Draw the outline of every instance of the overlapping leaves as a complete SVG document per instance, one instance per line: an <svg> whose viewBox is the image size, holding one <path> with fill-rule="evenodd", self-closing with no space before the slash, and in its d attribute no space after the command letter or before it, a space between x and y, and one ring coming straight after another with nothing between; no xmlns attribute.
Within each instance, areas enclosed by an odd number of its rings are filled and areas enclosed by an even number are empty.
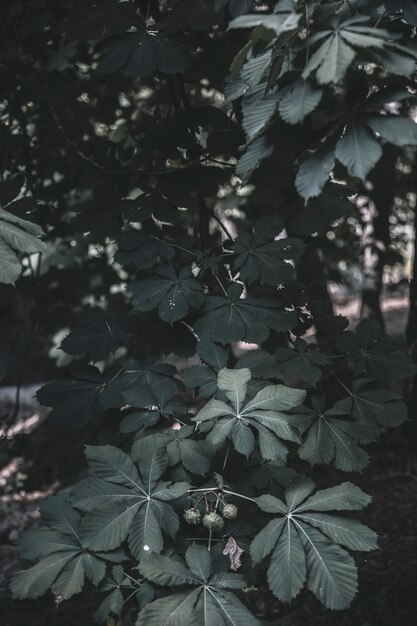
<svg viewBox="0 0 417 626"><path fill-rule="evenodd" d="M160 480L169 463L164 443L158 438L148 437L137 441L132 448L132 458L117 448L110 446L86 447L86 456L96 476L87 479L75 487L73 494L73 502L76 507L86 512L80 527L80 535L85 546L94 551L117 548L128 538L129 547L133 555L138 559L147 551L160 552L164 546L163 532L174 538L179 526L178 516L168 502L182 496L190 486L186 483L169 484ZM137 467L132 459L138 460Z"/></svg>
<svg viewBox="0 0 417 626"><path fill-rule="evenodd" d="M106 567L106 561L119 561L125 558L124 554L107 552L111 548L103 545L103 550L94 552L88 548L83 539L81 527L81 516L71 505L64 494L50 497L41 505L41 513L51 530L27 531L21 538L19 544L19 551L24 558L38 561L34 566L15 575L11 584L11 590L14 598L35 598L44 594L50 587L54 594L62 599L67 599L80 592L87 577L94 585L98 585L105 575Z"/></svg>
<svg viewBox="0 0 417 626"><path fill-rule="evenodd" d="M238 255L234 263L235 268L239 270L240 278L251 283L258 280L269 285L282 284L294 279L294 267L288 260L294 260L300 256L304 247L302 242L293 238L286 237L278 239L278 234L282 232L284 225L278 218L266 217L256 221L253 234L245 233L240 234L233 243L232 248Z"/></svg>
<svg viewBox="0 0 417 626"><path fill-rule="evenodd" d="M139 615L139 622L151 626L161 626L161 624L181 624L189 626L212 626L219 624L230 626L238 624L247 624L251 626L259 626L259 622L230 590L240 590L247 584L241 575L223 571L216 571L212 564L212 560L206 547L192 544L185 554L186 565L180 560L161 555L150 555L142 560L139 570L148 580L162 587L189 587L186 591L170 594L147 605Z"/></svg>

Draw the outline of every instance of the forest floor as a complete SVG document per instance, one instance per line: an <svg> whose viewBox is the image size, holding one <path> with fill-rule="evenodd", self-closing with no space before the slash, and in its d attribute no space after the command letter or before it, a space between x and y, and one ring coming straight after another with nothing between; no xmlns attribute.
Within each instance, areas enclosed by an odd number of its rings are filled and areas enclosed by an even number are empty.
<svg viewBox="0 0 417 626"><path fill-rule="evenodd" d="M379 443L369 446L371 461L362 474L353 474L348 478L373 496L373 501L363 516L363 521L378 532L380 549L372 553L358 556L360 592L350 608L342 612L327 611L305 590L288 609L272 598L267 598L263 619L271 626L411 626L417 622L417 428L412 421L401 428L384 433ZM39 525L38 507L43 498L73 484L86 473L83 451L83 444L94 441L92 433L58 435L47 422L33 415L33 404L28 400L14 435L15 456L0 472L0 626L94 626L92 614L97 605L97 598L91 588L71 600L56 606L51 595L32 601L14 601L9 598L8 585L12 574L24 565L16 553L15 544L20 533L27 528L33 528ZM384 311L388 332L395 335L403 332L406 314L401 297L384 303ZM355 318L355 301L338 302L338 313ZM326 467L319 470L327 482L346 480L346 476Z"/></svg>

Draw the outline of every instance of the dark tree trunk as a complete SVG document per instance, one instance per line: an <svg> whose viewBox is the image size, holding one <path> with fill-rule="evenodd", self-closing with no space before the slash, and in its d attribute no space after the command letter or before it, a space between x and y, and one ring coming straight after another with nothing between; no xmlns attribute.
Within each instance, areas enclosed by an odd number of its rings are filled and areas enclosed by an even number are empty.
<svg viewBox="0 0 417 626"><path fill-rule="evenodd" d="M314 244L309 244L306 248L299 262L297 269L297 275L298 279L306 288L310 301L314 303L316 309L320 310L323 315L334 315L333 307L326 280L324 263L321 254L321 250L315 247Z"/></svg>
<svg viewBox="0 0 417 626"><path fill-rule="evenodd" d="M361 319L376 319L384 329L384 323L380 301L383 284L383 272L390 240L389 225L389 217L391 206L381 199L377 207L373 200L369 199L360 209L363 226L361 245L362 257L362 285Z"/></svg>
<svg viewBox="0 0 417 626"><path fill-rule="evenodd" d="M383 283L383 273L390 242L390 224L389 219L392 209L396 186L396 162L397 156L395 150L387 146L378 168L378 178L374 181L371 173L370 180L370 189L364 190L366 202L359 207L363 225L363 231L361 244L363 277L362 292L361 319L376 319L384 330L384 322L380 302Z"/></svg>
<svg viewBox="0 0 417 626"><path fill-rule="evenodd" d="M414 246L413 273L410 285L409 302L409 309L406 330L407 350L410 357L417 363L417 207L415 213L414 242ZM411 415L415 415L415 411L417 407L417 374L408 388L409 403Z"/></svg>

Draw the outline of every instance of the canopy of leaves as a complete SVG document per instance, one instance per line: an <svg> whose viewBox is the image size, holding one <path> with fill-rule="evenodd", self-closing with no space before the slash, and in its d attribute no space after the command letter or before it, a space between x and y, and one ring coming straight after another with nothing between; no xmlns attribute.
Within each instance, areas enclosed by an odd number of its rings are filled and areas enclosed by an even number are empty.
<svg viewBox="0 0 417 626"><path fill-rule="evenodd" d="M298 477L293 467L332 463L340 471L360 471L368 461L365 446L385 428L406 420L405 403L388 387L391 380L415 375L415 366L398 339L385 336L373 321L362 322L354 332L345 330L348 321L323 310L309 266L314 255L325 260L326 278L357 251L352 229L354 194L383 193L385 179L392 181L396 202L409 206L417 128L411 114L414 90L416 12L411 1L292 2L250 2L246 0L176 0L172 2L70 2L38 3L30 0L3 14L5 48L1 55L6 87L0 122L4 161L0 198L0 283L18 283L18 307L25 301L25 319L5 329L0 357L0 376L7 376L17 353L26 363L28 351L43 359L55 335L62 375L37 392L40 403L51 408L48 419L59 428L83 428L90 420L91 436L103 444L85 448L92 473L65 496L47 499L40 512L49 530L32 531L21 539L22 556L37 563L15 576L11 587L16 598L37 597L51 589L58 599L71 597L89 580L104 596L96 616L103 622L109 614L123 616L125 602L138 604L139 623L221 626L259 623L247 608L248 588L261 588L264 569L270 589L280 601L289 602L306 585L327 608L345 609L357 591L356 567L347 550L374 550L376 535L344 511L360 510L371 499L349 482L324 489ZM395 165L386 173L387 155Z"/></svg>

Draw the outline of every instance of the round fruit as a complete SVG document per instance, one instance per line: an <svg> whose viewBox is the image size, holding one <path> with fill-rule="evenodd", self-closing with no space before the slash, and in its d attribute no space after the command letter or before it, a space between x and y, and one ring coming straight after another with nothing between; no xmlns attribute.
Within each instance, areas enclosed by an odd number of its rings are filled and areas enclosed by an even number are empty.
<svg viewBox="0 0 417 626"><path fill-rule="evenodd" d="M189 509L184 512L184 517L187 523L191 525L196 525L200 522L201 516L200 512L197 510L193 509Z"/></svg>
<svg viewBox="0 0 417 626"><path fill-rule="evenodd" d="M220 531L224 526L224 522L220 515L216 513L212 512L207 514L203 517L203 524L209 529L215 531Z"/></svg>
<svg viewBox="0 0 417 626"><path fill-rule="evenodd" d="M225 504L223 510L223 517L227 519L234 519L237 517L238 509L234 504Z"/></svg>

